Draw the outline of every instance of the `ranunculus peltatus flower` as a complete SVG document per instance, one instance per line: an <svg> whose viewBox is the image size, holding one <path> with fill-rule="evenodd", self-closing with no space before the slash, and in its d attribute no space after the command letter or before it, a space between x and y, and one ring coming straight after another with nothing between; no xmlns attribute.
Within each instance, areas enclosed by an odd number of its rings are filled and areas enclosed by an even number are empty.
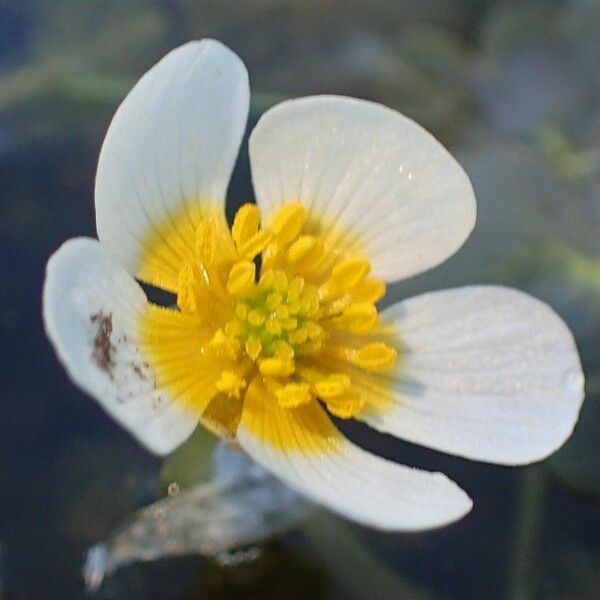
<svg viewBox="0 0 600 600"><path fill-rule="evenodd" d="M410 119L378 104L344 97L318 96L283 102L265 113L251 135L249 148L256 203L242 205L229 229L224 210L226 191L246 125L249 102L248 75L240 59L220 43L208 39L176 48L141 78L117 110L101 150L96 181L97 240L82 238L67 241L49 261L44 294L44 315L48 334L73 380L95 398L148 449L164 455L188 438L199 422L217 434L237 441L242 449L284 481L324 505L359 522L384 529L415 530L439 526L459 518L471 509L471 499L445 475L409 468L369 454L343 437L328 415L356 419L402 439L471 459L514 466L540 460L559 447L572 432L583 397L583 377L577 350L568 328L548 306L521 292L497 286L477 286L427 293L377 312L387 284L439 265L460 247L475 224L475 197L467 175L436 139ZM176 294L177 306L164 307L151 304L135 278Z"/></svg>

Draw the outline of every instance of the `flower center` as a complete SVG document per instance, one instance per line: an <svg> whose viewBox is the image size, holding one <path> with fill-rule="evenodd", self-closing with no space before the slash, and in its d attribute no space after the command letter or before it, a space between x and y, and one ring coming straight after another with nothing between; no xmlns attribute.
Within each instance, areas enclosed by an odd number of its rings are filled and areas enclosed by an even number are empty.
<svg viewBox="0 0 600 600"><path fill-rule="evenodd" d="M313 354L321 348L325 335L323 328L318 324L321 314L316 287L306 283L302 276L296 276L290 281L284 270L267 270L246 297L242 296L237 300L235 308L235 317L226 324L224 330L225 334L239 341L248 356L254 361L261 360L261 370L273 369L276 363L287 375L294 372L294 358ZM265 359L275 359L266 364Z"/></svg>
<svg viewBox="0 0 600 600"><path fill-rule="evenodd" d="M166 317L149 314L143 335L165 374L163 380L172 379L181 390L197 389L200 400L186 399L187 404L201 407L217 395L240 400L255 377L287 409L319 399L337 416L348 418L361 410L368 398L382 395L368 374L385 372L395 365L396 351L380 325L375 303L385 294L385 283L369 276L371 263L360 256L344 236L336 235L334 227L327 228L308 222L306 210L300 203L288 203L279 208L265 229L260 227L258 207L249 204L242 206L236 215L230 232L224 220L209 216L200 221L194 232L193 255L182 261L177 278L177 301L181 316L198 335L185 354L167 337L162 347L159 342L166 334L157 331L158 322ZM175 362L174 353L181 353L186 364L194 365L195 377L185 384L184 366ZM256 258L260 255L261 269L258 273Z"/></svg>

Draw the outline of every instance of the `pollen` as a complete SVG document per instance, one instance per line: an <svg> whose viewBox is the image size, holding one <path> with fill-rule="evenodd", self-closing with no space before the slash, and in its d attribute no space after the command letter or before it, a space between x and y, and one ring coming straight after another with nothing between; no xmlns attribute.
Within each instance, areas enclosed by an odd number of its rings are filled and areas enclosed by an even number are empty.
<svg viewBox="0 0 600 600"><path fill-rule="evenodd" d="M246 381L233 371L226 370L221 373L216 385L218 390L227 394L235 398L239 398L241 390L246 387Z"/></svg>
<svg viewBox="0 0 600 600"><path fill-rule="evenodd" d="M179 266L176 275L155 274L154 280L167 279L174 282L177 295L177 310L150 308L141 321L141 338L161 383L185 404L216 423L223 412L223 427L229 431L232 411L243 410L243 400L249 389L260 389L271 396L282 409L292 410L320 401L332 414L344 419L356 416L368 403L371 410L377 396L372 390L380 388L369 379L393 370L397 360L396 341L390 338L377 310L376 303L385 293L385 282L370 276L371 265L354 244L339 244L340 235L322 234L332 229L310 218L303 204L293 202L281 206L263 226L256 205L246 204L238 210L231 228L213 212L206 213L191 230L189 252ZM161 237L169 240L174 234L167 230ZM153 268L150 262L143 270L148 273Z"/></svg>

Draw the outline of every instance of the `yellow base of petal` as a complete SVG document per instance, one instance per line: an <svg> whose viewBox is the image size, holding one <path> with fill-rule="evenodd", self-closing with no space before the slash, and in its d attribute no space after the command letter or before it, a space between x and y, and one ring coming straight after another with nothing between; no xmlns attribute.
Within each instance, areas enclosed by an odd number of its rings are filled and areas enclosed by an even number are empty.
<svg viewBox="0 0 600 600"><path fill-rule="evenodd" d="M328 454L340 451L343 443L343 438L317 402L313 402L292 408L283 408L273 396L259 376L253 380L247 391L243 411L243 425L254 435L276 449L283 452L297 452L305 454Z"/></svg>
<svg viewBox="0 0 600 600"><path fill-rule="evenodd" d="M197 248L202 242L206 229L201 226L207 224L213 237L212 242L224 259L231 257L234 249L221 203L206 201L190 200L183 203L181 208L165 217L161 223L153 227L143 244L143 248L139 261L138 278L175 294L178 288L178 277L183 264L194 260L197 255Z"/></svg>

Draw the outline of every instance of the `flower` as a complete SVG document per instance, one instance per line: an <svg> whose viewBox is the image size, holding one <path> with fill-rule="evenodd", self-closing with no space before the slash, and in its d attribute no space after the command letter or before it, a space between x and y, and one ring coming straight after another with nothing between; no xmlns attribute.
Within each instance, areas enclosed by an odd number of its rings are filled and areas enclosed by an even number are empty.
<svg viewBox="0 0 600 600"><path fill-rule="evenodd" d="M344 97L318 96L283 102L265 113L250 136L250 158L257 205L243 204L229 229L224 214L225 193L245 128L249 102L248 74L239 58L219 42L204 39L173 50L141 78L117 110L101 150L96 181L97 240L82 238L67 241L49 260L44 295L46 330L70 376L152 451L164 455L184 441L199 423L224 437L233 438L256 461L311 498L356 521L382 529L417 530L446 524L466 514L473 504L467 495L444 475L408 468L365 452L340 434L328 414L361 420L376 429L419 444L475 460L514 465L542 459L563 443L574 427L583 397L583 377L577 350L568 328L548 306L518 291L495 286L476 286L429 293L396 304L379 313L376 304L385 294L385 283L412 276L441 263L461 246L475 223L475 198L467 175L436 139L411 120L378 104ZM177 308L151 304L133 277L177 294Z"/></svg>

